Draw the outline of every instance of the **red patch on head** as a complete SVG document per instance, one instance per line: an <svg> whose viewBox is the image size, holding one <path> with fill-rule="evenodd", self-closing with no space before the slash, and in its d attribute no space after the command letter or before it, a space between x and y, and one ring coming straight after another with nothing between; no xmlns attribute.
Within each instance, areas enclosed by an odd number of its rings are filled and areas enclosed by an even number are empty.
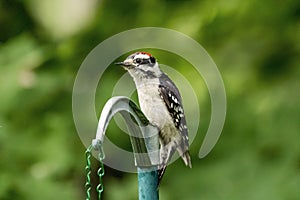
<svg viewBox="0 0 300 200"><path fill-rule="evenodd" d="M149 55L147 56L151 57L153 56L149 53L145 52L140 52L138 53Z"/></svg>

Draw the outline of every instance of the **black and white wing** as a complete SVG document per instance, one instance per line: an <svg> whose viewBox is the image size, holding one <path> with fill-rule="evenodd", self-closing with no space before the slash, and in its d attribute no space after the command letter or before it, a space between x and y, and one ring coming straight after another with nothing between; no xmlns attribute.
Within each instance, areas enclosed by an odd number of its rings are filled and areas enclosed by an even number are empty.
<svg viewBox="0 0 300 200"><path fill-rule="evenodd" d="M189 146L188 141L188 131L186 123L182 101L180 94L177 88L170 78L167 75L163 74L160 78L161 81L159 87L159 92L160 96L163 100L172 118L176 128L177 128L181 137L180 143L176 145L178 145L177 149L181 156L187 151L188 151ZM186 160L183 158L185 162L185 164L190 166L190 161Z"/></svg>

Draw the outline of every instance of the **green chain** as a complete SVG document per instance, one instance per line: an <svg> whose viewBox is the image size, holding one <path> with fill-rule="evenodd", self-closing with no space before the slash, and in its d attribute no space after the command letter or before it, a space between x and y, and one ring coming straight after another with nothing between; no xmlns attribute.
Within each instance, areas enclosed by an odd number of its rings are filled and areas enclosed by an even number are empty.
<svg viewBox="0 0 300 200"><path fill-rule="evenodd" d="M90 195L91 185L91 177L90 179L91 171L91 164L90 160L91 154L92 146L93 145L89 146L85 153L86 159L86 165L85 169L86 173L86 181L85 185L86 191L86 200L90 200L91 199Z"/></svg>
<svg viewBox="0 0 300 200"><path fill-rule="evenodd" d="M86 165L85 169L86 173L86 181L85 185L86 191L86 200L91 200L90 189L91 191L92 186L91 182L91 178L90 176L92 171L90 158L91 158L92 155L91 152L93 148L93 147L91 144L87 149L85 153L86 157ZM97 187L96 186L96 190L98 194L98 200L101 200L101 195L104 189L102 181L102 179L104 175L104 167L103 163L104 155L103 151L100 151L99 155L100 165L99 170L98 168L97 174L99 178L99 183Z"/></svg>
<svg viewBox="0 0 300 200"><path fill-rule="evenodd" d="M98 194L98 199L101 200L101 195L104 189L102 181L102 179L104 175L104 169L103 160L105 157L105 155L103 151L102 146L101 146L99 150L99 152L98 157L100 162L100 166L97 172L97 174L99 178L99 183L96 189Z"/></svg>

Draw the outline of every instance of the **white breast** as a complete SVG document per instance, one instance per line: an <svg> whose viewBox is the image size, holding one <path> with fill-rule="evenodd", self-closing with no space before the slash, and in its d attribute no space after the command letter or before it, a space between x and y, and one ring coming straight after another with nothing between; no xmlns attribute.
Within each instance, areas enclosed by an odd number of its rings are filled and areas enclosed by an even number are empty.
<svg viewBox="0 0 300 200"><path fill-rule="evenodd" d="M167 125L173 125L173 122L164 102L159 95L158 90L158 84L157 87L153 87L153 85L145 85L139 88L138 89L138 93L140 106L142 111L151 123L152 123L157 126L161 129Z"/></svg>

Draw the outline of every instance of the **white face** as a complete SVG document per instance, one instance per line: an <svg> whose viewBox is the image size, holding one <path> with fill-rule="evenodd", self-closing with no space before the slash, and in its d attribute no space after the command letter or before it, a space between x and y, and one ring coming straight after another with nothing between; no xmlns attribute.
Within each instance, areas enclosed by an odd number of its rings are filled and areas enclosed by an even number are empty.
<svg viewBox="0 0 300 200"><path fill-rule="evenodd" d="M159 77L162 73L157 62L155 58L149 54L147 53L139 52L131 55L122 63L124 63L124 67L130 74L134 79L138 79L149 78Z"/></svg>
<svg viewBox="0 0 300 200"><path fill-rule="evenodd" d="M133 54L132 54L126 58L127 59L123 62L125 67L129 68L138 67L140 65L144 65L146 64L151 65L155 64L156 60L154 57L147 53L143 52L137 52Z"/></svg>

